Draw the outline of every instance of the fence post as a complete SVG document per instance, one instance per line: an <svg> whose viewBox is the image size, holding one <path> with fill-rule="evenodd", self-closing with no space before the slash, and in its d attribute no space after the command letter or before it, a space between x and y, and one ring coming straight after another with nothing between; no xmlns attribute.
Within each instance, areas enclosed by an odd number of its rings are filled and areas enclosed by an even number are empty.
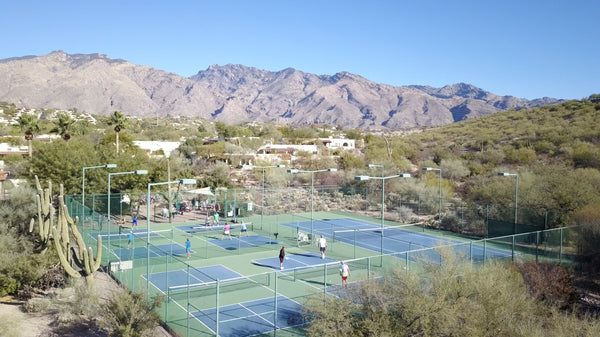
<svg viewBox="0 0 600 337"><path fill-rule="evenodd" d="M563 228L560 228L560 237L559 254L559 263L562 263L562 259L563 243Z"/></svg>
<svg viewBox="0 0 600 337"><path fill-rule="evenodd" d="M189 336L190 324L190 319L189 315L190 309L190 266L188 263L187 268L187 293L186 300L187 298L186 315L186 336L190 337Z"/></svg>
<svg viewBox="0 0 600 337"><path fill-rule="evenodd" d="M274 329L274 336L276 336L277 328L277 318L278 314L277 303L277 281L278 277L277 276L277 272L274 272L275 279L274 284L274 323L273 321Z"/></svg>
<svg viewBox="0 0 600 337"><path fill-rule="evenodd" d="M516 234L513 234L512 237L512 252L511 257L512 261L514 261L515 255L515 238Z"/></svg>
<svg viewBox="0 0 600 337"><path fill-rule="evenodd" d="M216 326L216 336L218 337L219 335L219 309L220 289L220 279L217 279L216 282Z"/></svg>
<svg viewBox="0 0 600 337"><path fill-rule="evenodd" d="M327 293L327 265L325 262L324 267L324 301Z"/></svg>
<svg viewBox="0 0 600 337"><path fill-rule="evenodd" d="M538 262L539 248L539 241L540 233L538 230L536 233L536 263Z"/></svg>

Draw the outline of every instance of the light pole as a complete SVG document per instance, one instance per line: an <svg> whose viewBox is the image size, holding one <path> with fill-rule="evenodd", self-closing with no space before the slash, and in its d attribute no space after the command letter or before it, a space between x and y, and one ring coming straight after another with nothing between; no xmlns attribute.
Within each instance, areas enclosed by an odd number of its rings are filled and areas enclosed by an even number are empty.
<svg viewBox="0 0 600 337"><path fill-rule="evenodd" d="M125 172L109 173L108 176L108 188L107 195L108 199L107 204L108 226L108 249L109 253L111 251L111 247L110 243L111 239L111 198L110 194L111 192L111 176L116 175L133 174L140 175L144 175L148 174L148 170L134 170L136 171Z"/></svg>
<svg viewBox="0 0 600 337"><path fill-rule="evenodd" d="M441 186L442 176L442 170L439 168L425 167L424 166L423 171L439 171L439 193L438 200L439 198L438 215L438 220L441 225L441 218L442 200L442 196L441 192L442 190Z"/></svg>
<svg viewBox="0 0 600 337"><path fill-rule="evenodd" d="M384 252L383 248L384 234L384 225L385 203L385 180L395 178L409 178L412 176L409 174L398 174L390 176L385 177L357 176L356 175L355 180L364 181L373 179L382 181L382 194L381 217L381 256Z"/></svg>
<svg viewBox="0 0 600 337"><path fill-rule="evenodd" d="M336 172L338 168L327 168L329 169L317 170L308 170L288 169L287 172L290 173L311 173L311 240L314 239L313 213L314 185L314 173L321 172Z"/></svg>
<svg viewBox="0 0 600 337"><path fill-rule="evenodd" d="M147 220L147 254L147 294L149 297L149 288L150 270L149 265L150 267L150 194L151 186L177 184L192 185L196 185L196 179L181 179L173 181L154 183L149 183L147 186L147 194L146 198L147 212L146 216Z"/></svg>
<svg viewBox="0 0 600 337"><path fill-rule="evenodd" d="M115 168L118 166L115 164L106 164L104 165L95 166L87 167L83 167L82 172L82 227L85 228L85 170L87 169L102 168Z"/></svg>
<svg viewBox="0 0 600 337"><path fill-rule="evenodd" d="M261 230L263 227L264 205L265 183L265 169L270 168L285 168L285 165L281 164L277 164L279 165L266 166L262 166L244 165L241 167L244 169L250 169L255 168L262 169L262 185L261 204Z"/></svg>
<svg viewBox="0 0 600 337"><path fill-rule="evenodd" d="M518 205L518 174L516 173L499 172L497 176L514 176L515 178L515 206L514 225L513 234L516 234L517 230L517 225Z"/></svg>

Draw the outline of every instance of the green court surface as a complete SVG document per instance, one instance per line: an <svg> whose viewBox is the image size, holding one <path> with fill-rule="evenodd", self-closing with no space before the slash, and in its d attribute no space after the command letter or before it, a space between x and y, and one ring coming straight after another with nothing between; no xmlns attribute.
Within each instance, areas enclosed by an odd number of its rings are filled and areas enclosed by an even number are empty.
<svg viewBox="0 0 600 337"><path fill-rule="evenodd" d="M273 309L259 315L271 323L279 336L305 336L306 323L296 324L299 316L294 316L289 324L276 324L282 316L269 318L281 309L281 315L291 308L302 308L310 296L335 296L329 291L342 283L339 274L340 261L344 261L351 267L350 283L381 277L388 271L395 268L417 271L421 270L423 261L418 256L430 257L435 248L421 247L413 252L399 251L382 255L378 247L364 247L353 241L336 241L331 235L335 232L366 228L381 228L381 220L344 212L315 212L311 213L236 218L236 223L229 221L231 237L224 235L224 225L207 227L200 221L165 223L150 223L151 233L146 232L146 223L142 220L130 237L128 229L112 232L108 241L108 232L89 231L86 237L90 244L100 234L103 239L103 264L108 265L114 276L130 289L147 292L151 295L163 294L168 297L160 312L165 322L181 336L213 336L220 323L231 328L232 320L238 320L242 326L245 319L256 321L256 317L227 317L245 310L220 310L241 303L259 303L258 307L273 304ZM294 265L286 262L290 267L278 271L278 255L282 246L286 246L287 255L292 257L319 256L316 238L324 234L328 244L326 259ZM431 230L418 226L401 226L412 235L423 235L443 241L469 245L467 252L475 251L470 240L448 233ZM492 257L487 249L507 250L511 254L494 256L494 258L510 258L514 251L506 242L498 239L483 244L483 260ZM277 300L294 302L292 307L277 309ZM191 253L189 257L185 251L186 239L191 242ZM241 220L247 225L247 232L241 232ZM400 224L386 221L385 227ZM216 269L222 272L212 273Z"/></svg>

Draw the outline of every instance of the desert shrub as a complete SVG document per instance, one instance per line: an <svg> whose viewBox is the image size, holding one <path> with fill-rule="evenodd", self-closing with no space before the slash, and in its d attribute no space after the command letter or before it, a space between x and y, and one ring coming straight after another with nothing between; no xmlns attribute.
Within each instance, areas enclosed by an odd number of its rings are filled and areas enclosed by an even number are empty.
<svg viewBox="0 0 600 337"><path fill-rule="evenodd" d="M600 168L600 149L596 145L588 143L580 142L576 142L573 146L573 150L571 154L572 159L575 167L587 167Z"/></svg>
<svg viewBox="0 0 600 337"><path fill-rule="evenodd" d="M381 279L365 281L345 289L341 297L324 297L315 294L307 304L308 313L312 319L307 331L309 336L521 336L596 336L600 329L600 323L593 319L580 319L575 315L566 314L555 307L545 305L530 294L521 276L513 265L491 261L483 266L472 265L446 251L442 252L444 264L433 263L426 265L423 273L413 273L399 268L391 271Z"/></svg>
<svg viewBox="0 0 600 337"><path fill-rule="evenodd" d="M31 255L24 253L11 253L0 253L0 296L4 296L10 294L16 294L23 286L34 286L43 275L48 265L48 261L45 256L35 255Z"/></svg>
<svg viewBox="0 0 600 337"><path fill-rule="evenodd" d="M458 233L462 233L463 229L463 227L461 222L459 218L454 214L448 214L442 217L440 225L442 229L447 230Z"/></svg>
<svg viewBox="0 0 600 337"><path fill-rule="evenodd" d="M579 297L574 286L574 279L571 273L564 267L560 265L549 263L539 263L534 261L530 261L517 265L520 272L531 294L540 300L550 304L558 306L560 308L565 308L570 306L577 301Z"/></svg>
<svg viewBox="0 0 600 337"><path fill-rule="evenodd" d="M404 206L402 206L397 209L398 214L398 218L401 222L406 223L407 223L412 219L413 219L415 215L412 209L408 207Z"/></svg>
<svg viewBox="0 0 600 337"><path fill-rule="evenodd" d="M52 288L62 288L66 286L67 282L67 278L64 270L59 264L55 264L47 269L45 271L41 277L36 283L36 287L42 290L46 290Z"/></svg>
<svg viewBox="0 0 600 337"><path fill-rule="evenodd" d="M53 300L58 307L58 317L57 321L58 329L62 331L68 331L77 327L84 327L88 329L92 329L97 327L97 323L98 317L101 317L101 306L98 294L93 287L89 286L82 277L77 279L69 279L68 286L59 293L59 295Z"/></svg>
<svg viewBox="0 0 600 337"><path fill-rule="evenodd" d="M591 259L595 257L600 257L600 245L597 244L600 242L600 204L594 202L593 204L587 205L579 209L573 216L575 223L580 226L579 229L579 234L577 237L577 242L579 250L579 253L582 259Z"/></svg>
<svg viewBox="0 0 600 337"><path fill-rule="evenodd" d="M157 296L148 301L144 292L131 292L125 289L122 289L112 294L108 304L104 306L102 316L102 326L109 331L110 336L131 337L138 337L143 336L144 332L157 326L158 322L160 321L160 317L156 310L161 306L164 300L164 296Z"/></svg>
<svg viewBox="0 0 600 337"><path fill-rule="evenodd" d="M37 313L42 312L48 309L51 305L51 300L47 298L41 297L33 297L28 300L25 303L23 307L26 312L33 313Z"/></svg>
<svg viewBox="0 0 600 337"><path fill-rule="evenodd" d="M527 147L523 147L516 149L511 146L504 146L503 149L506 156L506 161L510 163L517 164L529 164L535 162L537 158L536 155L535 150Z"/></svg>

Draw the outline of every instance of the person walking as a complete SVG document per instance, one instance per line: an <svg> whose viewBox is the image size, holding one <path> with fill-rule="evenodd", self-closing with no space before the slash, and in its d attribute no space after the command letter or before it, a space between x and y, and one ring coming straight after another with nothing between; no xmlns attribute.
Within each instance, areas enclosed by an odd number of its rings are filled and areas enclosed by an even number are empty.
<svg viewBox="0 0 600 337"><path fill-rule="evenodd" d="M243 220L241 223L241 231L240 235L241 237L241 233L246 233L246 237L247 235L248 237L247 226Z"/></svg>
<svg viewBox="0 0 600 337"><path fill-rule="evenodd" d="M187 257L189 260L191 253L191 243L188 237L186 240L186 251Z"/></svg>
<svg viewBox="0 0 600 337"><path fill-rule="evenodd" d="M129 249L133 241L133 233L131 230L128 235L128 239L129 239L128 243L128 247Z"/></svg>
<svg viewBox="0 0 600 337"><path fill-rule="evenodd" d="M325 252L327 248L327 243L325 238L321 235L318 241L318 246L320 250L322 260L323 259L325 258Z"/></svg>
<svg viewBox="0 0 600 337"><path fill-rule="evenodd" d="M229 236L230 241L231 240L230 227L229 223L226 222L224 226L224 231L222 235L221 240L222 240L225 235Z"/></svg>
<svg viewBox="0 0 600 337"><path fill-rule="evenodd" d="M284 246L283 245L279 253L280 269L281 270L283 270L283 262L285 258L286 254L286 250L285 252L286 247Z"/></svg>
<svg viewBox="0 0 600 337"><path fill-rule="evenodd" d="M340 273L342 280L342 285L343 287L347 287L347 279L350 275L350 270L348 265L343 262L345 261L341 261L340 269Z"/></svg>
<svg viewBox="0 0 600 337"><path fill-rule="evenodd" d="M132 227L134 227L138 225L138 219L136 214L133 218L132 223Z"/></svg>
<svg viewBox="0 0 600 337"><path fill-rule="evenodd" d="M214 221L215 226L218 226L219 224L219 214L216 210L213 215Z"/></svg>

